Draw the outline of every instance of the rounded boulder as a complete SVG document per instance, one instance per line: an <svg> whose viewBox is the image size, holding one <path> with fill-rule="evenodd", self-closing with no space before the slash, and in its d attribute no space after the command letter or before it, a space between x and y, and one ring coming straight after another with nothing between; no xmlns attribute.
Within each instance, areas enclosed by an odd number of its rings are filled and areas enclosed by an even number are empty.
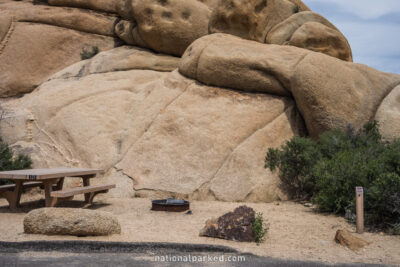
<svg viewBox="0 0 400 267"><path fill-rule="evenodd" d="M24 232L28 234L60 235L87 236L102 236L121 233L121 228L119 223L115 216L106 212L83 209L69 208L42 208L29 212L24 219Z"/></svg>

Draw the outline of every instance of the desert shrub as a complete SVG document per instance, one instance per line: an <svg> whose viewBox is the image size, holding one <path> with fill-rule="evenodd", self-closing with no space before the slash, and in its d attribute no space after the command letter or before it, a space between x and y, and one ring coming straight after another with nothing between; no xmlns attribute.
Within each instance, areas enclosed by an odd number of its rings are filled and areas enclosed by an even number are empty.
<svg viewBox="0 0 400 267"><path fill-rule="evenodd" d="M81 59L84 60L89 59L93 57L97 54L99 53L99 49L98 46L92 46L92 49L93 50L89 51L84 48L81 53Z"/></svg>
<svg viewBox="0 0 400 267"><path fill-rule="evenodd" d="M293 13L299 13L300 11L300 7L301 6L297 5L293 8Z"/></svg>
<svg viewBox="0 0 400 267"><path fill-rule="evenodd" d="M333 130L320 135L318 143L308 138L295 137L279 149L269 149L266 156L266 166L273 171L279 168L279 174L284 189L295 198L311 199L318 207L321 212L332 212L337 214L354 213L355 209L355 186L364 186L364 202L366 224L370 226L384 228L400 224L400 142L386 143L382 142L377 122L368 123L357 132L349 125L346 130Z"/></svg>
<svg viewBox="0 0 400 267"><path fill-rule="evenodd" d="M267 233L269 229L269 225L268 224L264 222L263 215L262 213L256 213L252 227L253 229L253 233L255 238L255 242L258 243L264 242L266 233Z"/></svg>
<svg viewBox="0 0 400 267"><path fill-rule="evenodd" d="M309 138L295 137L289 141L280 149L269 149L266 157L265 166L274 171L279 168L279 174L284 190L288 192L292 196L297 199L307 199L313 195L315 183L311 170L321 156L321 153L316 142Z"/></svg>
<svg viewBox="0 0 400 267"><path fill-rule="evenodd" d="M31 159L27 156L23 155L14 156L13 152L12 151L8 146L0 137L0 171L17 170L30 168L32 164L32 163ZM0 179L0 185L10 183L10 181L2 179Z"/></svg>

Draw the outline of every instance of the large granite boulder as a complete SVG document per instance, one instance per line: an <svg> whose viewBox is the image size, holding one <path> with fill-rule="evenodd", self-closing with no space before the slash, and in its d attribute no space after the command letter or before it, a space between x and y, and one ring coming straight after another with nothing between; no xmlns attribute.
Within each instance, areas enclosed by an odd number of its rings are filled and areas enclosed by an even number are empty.
<svg viewBox="0 0 400 267"><path fill-rule="evenodd" d="M174 59L164 55L159 55L140 49L130 49L121 47L102 53L89 60L78 63L58 73L32 93L18 99L8 101L2 105L11 116L3 121L0 128L3 138L19 151L31 154L36 166L90 166L108 170L105 178L117 183L116 196L130 196L132 192L144 196L179 196L202 200L257 201L270 201L284 197L278 188L279 178L263 168L264 152L270 147L279 147L288 139L303 132L304 127L291 98L262 94L250 94L227 89L206 86L183 76L177 72L159 72L164 61L167 68ZM153 58L154 65L144 58ZM129 181L133 181L135 185L125 186Z"/></svg>
<svg viewBox="0 0 400 267"><path fill-rule="evenodd" d="M189 45L200 37L216 32L230 33L247 39L283 45L287 44L323 53L346 60L351 60L351 50L346 39L335 27L322 17L312 12L299 0L275 0L271 1L259 0L244 1L240 0L221 1L215 0L114 0L110 1L78 0L49 0L45 1L4 1L0 3L0 97L18 96L30 92L56 72L80 60L80 55L83 49L91 49L96 46L102 51L121 45L122 42L175 56L181 56Z"/></svg>
<svg viewBox="0 0 400 267"><path fill-rule="evenodd" d="M0 96L5 97L19 95L30 92L42 82L57 72L68 66L81 60L81 51L96 46L102 51L113 48L115 44L113 31L116 18L98 14L94 14L75 9L47 7L42 5L33 5L28 2L17 2L11 1L0 5L0 16L5 23L0 23L0 36L4 36L0 43Z"/></svg>
<svg viewBox="0 0 400 267"><path fill-rule="evenodd" d="M382 102L378 109L377 114L376 112L375 120L379 121L380 127L380 131L383 137L387 141L393 141L400 138L400 84L388 94Z"/></svg>
<svg viewBox="0 0 400 267"><path fill-rule="evenodd" d="M208 23L211 11L208 6L196 0L136 0L132 2L133 8L133 16L137 23L137 30L140 37L147 46L156 51L174 55L180 56L191 43L200 37L208 34Z"/></svg>
<svg viewBox="0 0 400 267"><path fill-rule="evenodd" d="M347 61L352 61L352 52L349 44L347 40L339 30L331 23L326 19L320 15L310 11L294 14L285 20L273 27L267 36L265 42L270 44L287 45L291 45L326 54Z"/></svg>
<svg viewBox="0 0 400 267"><path fill-rule="evenodd" d="M363 65L350 63L319 53L290 46L265 45L224 34L216 34L203 37L193 43L184 54L180 64L180 72L188 77L195 79L205 84L255 92L262 92L277 95L292 95L305 121L309 134L315 138L324 131L338 127L345 128L349 123L358 128L374 117L380 104L393 88L400 84L400 75L383 73Z"/></svg>
<svg viewBox="0 0 400 267"><path fill-rule="evenodd" d="M41 208L29 212L24 218L23 225L24 223L24 232L28 234L59 235L88 236L104 236L121 233L121 227L116 217L109 213L100 211L72 208Z"/></svg>
<svg viewBox="0 0 400 267"><path fill-rule="evenodd" d="M220 1L213 11L209 25L210 33L229 33L246 39L264 42L267 34L274 26L290 16L295 12L296 5L288 0L230 0L226 1Z"/></svg>
<svg viewBox="0 0 400 267"><path fill-rule="evenodd" d="M31 155L35 167L80 166L106 169L104 179L117 184L117 189L109 194L126 198L133 196L190 198L200 200L245 201L271 201L287 197L280 191L278 177L263 168L265 152L272 147L278 147L295 135L309 135L315 138L323 131L352 124L356 128L375 118L380 119L383 137L390 141L399 137L398 90L400 75L383 73L363 65L351 63L351 50L344 36L326 19L312 12L299 0L266 1L170 0L115 0L109 1L53 0L41 1L0 1L0 104L4 111L0 125L1 137L16 150ZM97 45L102 53L88 60L80 61L81 51ZM150 47L153 51L132 46ZM119 47L123 41L131 46Z"/></svg>

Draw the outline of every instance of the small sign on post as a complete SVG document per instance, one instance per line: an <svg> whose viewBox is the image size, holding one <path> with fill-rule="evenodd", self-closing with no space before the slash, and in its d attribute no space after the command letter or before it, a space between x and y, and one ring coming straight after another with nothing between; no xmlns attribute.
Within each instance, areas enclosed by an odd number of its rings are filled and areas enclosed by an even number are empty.
<svg viewBox="0 0 400 267"><path fill-rule="evenodd" d="M363 187L356 187L356 229L357 233L362 234L364 231L364 213L363 200L363 196L364 192Z"/></svg>

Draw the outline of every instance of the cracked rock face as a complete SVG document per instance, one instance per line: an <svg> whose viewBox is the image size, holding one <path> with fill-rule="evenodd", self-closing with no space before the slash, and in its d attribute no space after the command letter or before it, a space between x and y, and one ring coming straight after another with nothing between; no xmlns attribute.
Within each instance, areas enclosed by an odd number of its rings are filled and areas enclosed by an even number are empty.
<svg viewBox="0 0 400 267"><path fill-rule="evenodd" d="M383 73L363 65L352 63L351 50L345 37L327 20L313 12L299 0L266 1L218 0L114 0L110 1L80 0L48 0L46 4L29 1L0 0L0 103L6 115L0 122L0 134L16 151L28 154L33 158L35 167L52 167L61 166L102 168L107 172L99 182L117 183L117 188L108 194L114 197L182 197L199 200L245 201L259 202L287 198L280 190L278 176L263 168L265 154L268 148L280 146L295 135L308 135L316 139L323 131L352 124L356 128L375 118L380 120L383 137L389 141L399 137L399 93L400 75ZM91 59L80 61L83 48L90 50L97 45L101 53Z"/></svg>
<svg viewBox="0 0 400 267"><path fill-rule="evenodd" d="M179 69L181 73L205 84L253 92L258 91L275 95L292 95L303 117L310 135L315 138L324 131L337 127L345 128L349 123L358 128L374 117L380 104L388 93L400 83L400 75L383 73L369 67L344 61L322 54L290 46L265 45L224 34L213 34L198 39L188 48L182 58Z"/></svg>
<svg viewBox="0 0 400 267"><path fill-rule="evenodd" d="M152 54L142 50L124 49L124 59L130 51L135 65L121 72L114 69L100 72L92 71L111 65L103 62L120 62L121 47L101 54L83 64L79 63L57 74L32 93L21 98L7 102L3 105L12 116L6 120L1 129L6 141L15 145L19 151L30 151L36 166L46 167L63 165L70 166L86 165L111 170L104 178L116 182L119 196L128 196L133 190L131 186L127 187L126 179L132 179L135 192L142 196L166 196L177 195L201 200L212 199L231 201L272 201L284 195L276 188L279 182L276 176L264 169L263 159L268 148L280 146L286 140L303 131L303 124L290 98L263 94L252 94L202 85L181 75L177 72L163 72L143 69L147 66L139 66L137 52ZM161 63L169 57L153 55L155 62Z"/></svg>
<svg viewBox="0 0 400 267"><path fill-rule="evenodd" d="M21 1L1 0L0 7L0 97L18 96L30 92L53 74L80 60L80 55L83 49L90 50L96 46L102 51L111 49L124 43L149 49L174 56L182 56L188 46L200 37L214 33L226 33L263 43L295 46L326 54L348 61L352 60L350 47L345 37L334 26L321 16L312 12L301 0L226 0L67 0Z"/></svg>

